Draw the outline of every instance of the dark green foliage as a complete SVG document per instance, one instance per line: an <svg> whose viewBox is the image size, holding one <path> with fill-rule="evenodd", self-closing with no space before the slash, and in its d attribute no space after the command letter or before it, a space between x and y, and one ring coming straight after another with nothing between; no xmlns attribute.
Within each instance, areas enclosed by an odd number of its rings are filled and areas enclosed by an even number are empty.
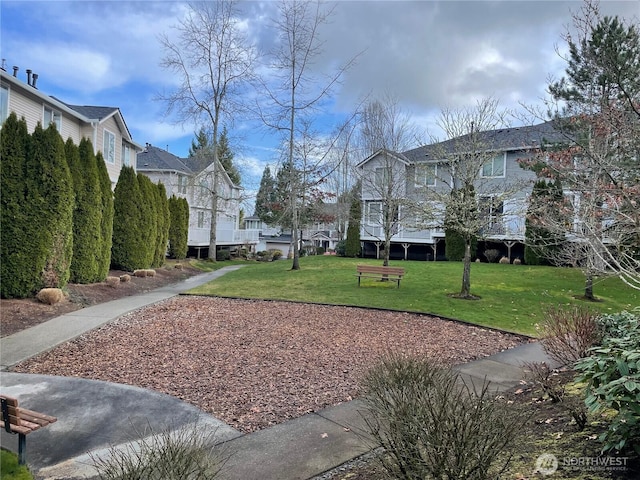
<svg viewBox="0 0 640 480"><path fill-rule="evenodd" d="M241 176L237 168L233 163L234 154L229 145L228 132L225 125L218 140L218 159L231 180L236 185L240 185L241 181Z"/></svg>
<svg viewBox="0 0 640 480"><path fill-rule="evenodd" d="M445 230L445 255L448 261L461 261L464 259L465 247L465 241L463 235L453 230ZM475 257L477 252L477 238L473 237L471 241L471 258Z"/></svg>
<svg viewBox="0 0 640 480"><path fill-rule="evenodd" d="M354 196L350 206L349 219L346 238L345 251L345 256L350 257L358 257L361 253L360 230L361 217L362 213L362 207L360 198Z"/></svg>
<svg viewBox="0 0 640 480"><path fill-rule="evenodd" d="M231 256L229 250L224 249L222 250L218 250L216 253L216 261L225 261L230 260Z"/></svg>
<svg viewBox="0 0 640 480"><path fill-rule="evenodd" d="M341 256L346 256L346 240L342 240L337 243L335 251L336 251L336 255Z"/></svg>
<svg viewBox="0 0 640 480"><path fill-rule="evenodd" d="M562 203L564 199L560 182L550 182L540 179L534 184L525 223L525 250L524 255L525 263L529 265L551 265L555 254L561 247L564 242L564 235L554 233L544 226L545 219L549 217L557 217L562 209Z"/></svg>
<svg viewBox="0 0 640 480"><path fill-rule="evenodd" d="M156 186L157 207L158 217L157 241L153 267L159 267L164 264L167 252L169 234L170 220L169 206L165 186L159 182Z"/></svg>
<svg viewBox="0 0 640 480"><path fill-rule="evenodd" d="M34 293L40 282L40 274L44 266L44 254L36 255L32 248L39 245L36 238L31 236L36 233L35 226L30 217L31 211L30 205L27 201L25 174L27 149L30 140L25 119L19 121L15 113L11 113L0 130L0 168L1 178L0 189L1 193L0 216L1 240L0 244L1 252L0 264L1 278L1 293L3 298L22 298Z"/></svg>
<svg viewBox="0 0 640 480"><path fill-rule="evenodd" d="M145 239L140 228L143 223L141 206L143 199L134 168L125 166L121 170L114 194L114 212L112 250L111 261L114 268L128 271L132 271L136 269L147 268L151 265L147 263L147 249L144 243Z"/></svg>
<svg viewBox="0 0 640 480"><path fill-rule="evenodd" d="M277 217L274 213L274 207L276 200L276 185L275 180L272 175L269 166L267 165L264 170L256 198L254 215L260 218L261 221L268 225L275 225Z"/></svg>
<svg viewBox="0 0 640 480"><path fill-rule="evenodd" d="M102 212L103 206L97 164L92 145L88 139L83 138L77 147L70 138L65 145L67 160L73 180L75 195L75 201L73 217L73 253L70 280L75 283L93 283L103 280L100 269L100 249L102 241L101 234Z"/></svg>
<svg viewBox="0 0 640 480"><path fill-rule="evenodd" d="M98 250L98 271L97 276L101 280L107 277L111 263L111 254L113 230L114 208L114 193L111 186L111 182L102 153L99 151L96 155L96 162L100 191L101 206L100 243Z"/></svg>
<svg viewBox="0 0 640 480"><path fill-rule="evenodd" d="M617 452L634 451L640 455L640 353L637 348L640 343L640 319L637 314L630 312L622 312L618 314L604 316L599 322L605 335L602 345L591 350L590 355L577 363L576 368L579 373L577 381L587 383L585 403L592 412L600 412L608 409L617 413L610 421L607 430L598 438L603 444L603 452Z"/></svg>
<svg viewBox="0 0 640 480"><path fill-rule="evenodd" d="M50 124L46 130L37 125L32 135L31 147L27 156L27 193L34 201L32 216L34 223L38 228L38 236L42 246L38 251L45 254L45 262L42 274L42 286L60 288L66 285L69 279L73 248L73 215L74 199L73 186L65 155L65 145L54 124Z"/></svg>
<svg viewBox="0 0 640 480"><path fill-rule="evenodd" d="M168 204L170 217L169 230L168 234L169 238L169 256L173 258L180 259L186 258L188 247L189 210L188 202L183 198L177 198L174 194L169 199Z"/></svg>
<svg viewBox="0 0 640 480"><path fill-rule="evenodd" d="M158 224L158 213L157 209L158 205L157 199L155 193L155 186L147 176L141 173L137 173L137 178L141 196L141 202L139 206L141 211L140 222L138 229L143 240L144 260L142 268L150 268L154 262L156 252Z"/></svg>

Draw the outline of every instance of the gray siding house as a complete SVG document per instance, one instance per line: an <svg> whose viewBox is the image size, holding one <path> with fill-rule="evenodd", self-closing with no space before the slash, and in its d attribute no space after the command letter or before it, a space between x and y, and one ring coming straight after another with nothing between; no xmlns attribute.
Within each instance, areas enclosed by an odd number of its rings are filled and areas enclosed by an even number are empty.
<svg viewBox="0 0 640 480"><path fill-rule="evenodd" d="M444 214L440 215L439 220L420 218L419 209L408 207L417 205L429 198L425 190L450 191L452 179L447 156L454 154L461 143L462 137L401 152L380 150L356 165L363 182L361 197L362 207L361 239L365 256L378 257L385 237L381 219L383 204L396 201L396 219L392 231L390 256L395 259L444 260ZM477 172L476 193L483 214L487 216L486 226L479 233L479 253L488 248L496 248L511 259L524 257L525 220L528 198L536 177L534 173L521 167L520 160L530 157L533 151L547 144L564 140L549 122L536 125L480 132L480 137L487 160ZM438 209L437 204L430 209Z"/></svg>

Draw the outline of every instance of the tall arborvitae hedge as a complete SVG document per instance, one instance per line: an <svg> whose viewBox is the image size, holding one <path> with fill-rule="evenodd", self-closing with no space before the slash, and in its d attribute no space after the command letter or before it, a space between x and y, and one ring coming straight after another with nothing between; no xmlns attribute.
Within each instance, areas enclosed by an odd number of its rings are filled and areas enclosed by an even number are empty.
<svg viewBox="0 0 640 480"><path fill-rule="evenodd" d="M137 176L141 197L140 207L141 211L140 223L138 227L143 242L144 252L144 268L148 268L152 266L154 262L156 250L157 232L158 221L157 204L155 193L155 186L147 176L139 172Z"/></svg>
<svg viewBox="0 0 640 480"><path fill-rule="evenodd" d="M111 262L114 268L129 271L150 267L146 262L146 250L143 234L139 227L143 224L141 206L143 198L139 188L137 174L131 166L124 166L121 170L114 194L114 213Z"/></svg>
<svg viewBox="0 0 640 480"><path fill-rule="evenodd" d="M450 230L445 230L445 255L448 261L461 261L464 259L465 249L465 243L464 238L461 234L454 230L448 229ZM475 257L477 252L477 238L473 237L471 243L471 258Z"/></svg>
<svg viewBox="0 0 640 480"><path fill-rule="evenodd" d="M70 274L70 267L73 251L73 215L74 199L73 184L66 160L65 145L54 124L50 124L45 131L38 123L33 133L27 158L27 193L36 203L33 208L33 217L40 233L38 242L43 246L37 250L45 254L45 262L42 278L42 287L62 287L67 284Z"/></svg>
<svg viewBox="0 0 640 480"><path fill-rule="evenodd" d="M25 118L19 121L15 113L11 113L0 130L0 237L0 270L1 274L0 291L3 298L22 298L33 294L40 284L40 277L45 261L45 255L31 250L33 239L31 235L36 233L37 227L32 220L30 204L31 199L27 199L25 182L26 158L30 139Z"/></svg>
<svg viewBox="0 0 640 480"><path fill-rule="evenodd" d="M170 222L170 216L168 200L165 187L160 181L156 186L156 194L158 205L157 209L158 213L158 230L155 257L154 260L154 267L159 267L164 264L167 252Z"/></svg>
<svg viewBox="0 0 640 480"><path fill-rule="evenodd" d="M76 196L73 219L73 256L71 266L71 281L75 283L92 283L104 280L99 267L101 250L102 195L98 175L97 163L91 142L83 137L78 147L69 138L65 146L68 164L71 171Z"/></svg>
<svg viewBox="0 0 640 480"><path fill-rule="evenodd" d="M99 184L102 209L100 228L100 245L98 251L98 276L101 280L107 277L111 264L112 237L113 233L114 205L114 194L104 158L100 151L95 156Z"/></svg>
<svg viewBox="0 0 640 480"><path fill-rule="evenodd" d="M361 253L360 225L361 223L361 202L360 198L354 196L351 202L349 216L349 220L346 237L345 250L345 256L350 257L358 257Z"/></svg>
<svg viewBox="0 0 640 480"><path fill-rule="evenodd" d="M170 216L169 239L169 254L172 258L181 259L186 258L188 247L189 211L189 206L187 200L183 198L177 198L174 194L168 201Z"/></svg>

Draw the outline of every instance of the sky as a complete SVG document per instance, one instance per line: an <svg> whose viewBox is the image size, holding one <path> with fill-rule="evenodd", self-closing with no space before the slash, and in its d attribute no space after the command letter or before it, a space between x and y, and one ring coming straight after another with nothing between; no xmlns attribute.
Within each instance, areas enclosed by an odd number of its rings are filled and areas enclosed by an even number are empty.
<svg viewBox="0 0 640 480"><path fill-rule="evenodd" d="M496 1L337 1L328 23L321 27L322 50L309 73L321 76L357 56L355 64L346 71L319 118L318 130L330 131L366 97L373 99L391 95L422 131L437 135L436 119L443 108L469 108L488 96L499 100L501 108L521 109L521 104L540 105L550 78L560 78L567 64L556 52L567 48L562 36L572 26L571 14L580 11L580 1ZM175 39L175 26L187 11L184 3L169 1L24 1L1 0L0 5L0 53L8 71L20 66L19 77L26 81L26 68L38 73L38 89L71 104L119 107L135 142L159 146L180 157L186 157L198 126L176 123L174 117L165 115L165 105L155 99L159 93L173 90L179 79L159 65L165 53L158 38L161 33ZM256 190L265 166L277 164L278 134L261 126L258 119L248 117L234 123L229 131L245 189ZM274 44L273 22L279 5L272 0L241 2L243 21L258 49L264 53ZM640 0L603 0L600 5L602 15L616 15L629 20L640 17Z"/></svg>

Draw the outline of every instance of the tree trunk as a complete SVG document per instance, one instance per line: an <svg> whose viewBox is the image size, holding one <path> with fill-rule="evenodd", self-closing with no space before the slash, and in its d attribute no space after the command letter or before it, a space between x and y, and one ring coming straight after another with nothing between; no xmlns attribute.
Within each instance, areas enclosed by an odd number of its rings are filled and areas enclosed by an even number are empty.
<svg viewBox="0 0 640 480"><path fill-rule="evenodd" d="M462 285L460 295L463 298L467 298L471 296L470 291L470 280L471 258L471 238L465 238L465 253L463 261L463 268Z"/></svg>
<svg viewBox="0 0 640 480"><path fill-rule="evenodd" d="M592 273L588 273L586 274L585 285L585 298L589 300L595 300L595 298L593 294L593 275Z"/></svg>
<svg viewBox="0 0 640 480"><path fill-rule="evenodd" d="M217 191L214 190L214 193L211 198L211 218L210 233L209 242L208 259L214 262L216 261L217 239L217 220L218 200ZM214 183L216 180L216 176L214 173Z"/></svg>

